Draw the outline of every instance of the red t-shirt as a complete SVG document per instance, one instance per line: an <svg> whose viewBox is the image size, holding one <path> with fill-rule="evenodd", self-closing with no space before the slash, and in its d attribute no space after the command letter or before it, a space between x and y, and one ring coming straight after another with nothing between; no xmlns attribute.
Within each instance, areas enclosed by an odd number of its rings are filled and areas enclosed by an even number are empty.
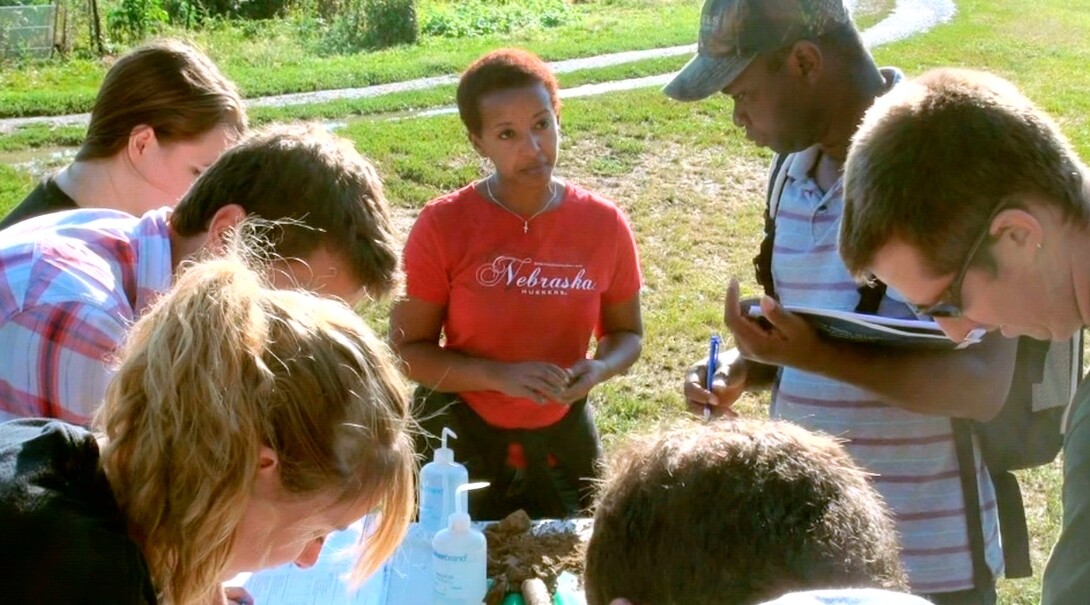
<svg viewBox="0 0 1090 605"><path fill-rule="evenodd" d="M640 291L641 275L634 238L624 213L611 201L570 183L561 204L533 219L524 234L522 219L482 197L471 185L429 202L416 220L405 247L404 256L408 295L446 307L444 325L445 347L471 356L509 362L546 361L567 368L587 355L591 335L601 336L601 315L603 307L628 301ZM555 402L539 404L529 399L510 397L495 390L458 393L489 424L503 428L539 428L551 425L563 417L569 407Z"/></svg>

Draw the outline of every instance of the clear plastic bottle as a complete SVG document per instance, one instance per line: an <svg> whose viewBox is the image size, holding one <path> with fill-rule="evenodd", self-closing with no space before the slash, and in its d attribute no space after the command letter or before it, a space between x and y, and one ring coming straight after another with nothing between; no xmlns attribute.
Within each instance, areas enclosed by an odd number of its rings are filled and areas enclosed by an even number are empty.
<svg viewBox="0 0 1090 605"><path fill-rule="evenodd" d="M464 491L458 493L457 488L468 483L468 473L465 467L454 460L453 450L447 447L447 436L458 438L450 428L443 428L441 436L441 447L435 450L433 460L422 467L420 473L420 501L419 521L429 538L445 527L448 519L457 509L457 504L461 504L463 510L468 510L467 497ZM456 499L460 499L461 503L456 503Z"/></svg>
<svg viewBox="0 0 1090 605"><path fill-rule="evenodd" d="M487 544L484 534L471 526L471 519L464 507L465 495L468 490L488 486L487 482L461 485L456 489L458 510L450 515L448 527L439 531L432 540L434 580L434 605L481 605L487 591Z"/></svg>

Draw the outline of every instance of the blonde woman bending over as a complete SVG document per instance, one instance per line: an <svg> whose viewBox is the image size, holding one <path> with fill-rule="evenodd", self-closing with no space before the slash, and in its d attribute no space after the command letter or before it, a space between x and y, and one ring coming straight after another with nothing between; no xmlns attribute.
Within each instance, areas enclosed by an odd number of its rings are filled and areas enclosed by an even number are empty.
<svg viewBox="0 0 1090 605"><path fill-rule="evenodd" d="M389 350L347 306L297 291L272 290L240 260L222 259L194 265L180 276L174 289L136 323L121 354L120 367L94 420L94 432L55 420L23 419L0 425L0 551L5 552L4 602L201 605L228 602L220 583L238 573L292 562L303 567L314 564L326 535L374 511L381 511L370 539L363 546L354 570L357 580L371 574L398 545L413 514L414 461L407 390Z"/></svg>

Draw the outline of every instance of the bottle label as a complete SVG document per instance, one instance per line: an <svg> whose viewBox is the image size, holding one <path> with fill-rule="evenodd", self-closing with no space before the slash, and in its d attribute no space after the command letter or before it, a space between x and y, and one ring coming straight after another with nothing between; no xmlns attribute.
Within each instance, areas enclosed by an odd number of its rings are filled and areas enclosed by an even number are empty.
<svg viewBox="0 0 1090 605"><path fill-rule="evenodd" d="M483 556L474 556L470 553L449 554L435 551L433 559L434 577L434 605L477 605L483 600L487 588L486 583L485 560Z"/></svg>
<svg viewBox="0 0 1090 605"><path fill-rule="evenodd" d="M466 493L456 494L456 489L467 482L468 478L464 467L452 465L448 470L428 464L422 469L420 483L420 523L429 534L433 534L446 527L450 515L456 511L456 498L461 501L464 510L468 510L468 498Z"/></svg>
<svg viewBox="0 0 1090 605"><path fill-rule="evenodd" d="M433 534L446 526L446 520L442 516L445 508L443 500L444 496L441 482L431 485L423 484L421 492L420 515L420 522L427 531Z"/></svg>

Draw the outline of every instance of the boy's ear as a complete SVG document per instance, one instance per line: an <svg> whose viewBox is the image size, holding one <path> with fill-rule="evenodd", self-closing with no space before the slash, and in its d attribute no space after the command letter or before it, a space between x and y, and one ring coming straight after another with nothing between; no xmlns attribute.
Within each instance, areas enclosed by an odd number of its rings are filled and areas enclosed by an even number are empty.
<svg viewBox="0 0 1090 605"><path fill-rule="evenodd" d="M1009 243L1019 250L1027 250L1034 252L1044 240L1044 229L1039 219L1032 213L1021 208L1008 208L999 212L993 220L989 228L989 233L992 237Z"/></svg>
<svg viewBox="0 0 1090 605"><path fill-rule="evenodd" d="M235 204L227 204L216 211L209 223L207 231L207 241L209 245L217 247L222 245L225 233L234 228L246 218L247 213L241 205Z"/></svg>

